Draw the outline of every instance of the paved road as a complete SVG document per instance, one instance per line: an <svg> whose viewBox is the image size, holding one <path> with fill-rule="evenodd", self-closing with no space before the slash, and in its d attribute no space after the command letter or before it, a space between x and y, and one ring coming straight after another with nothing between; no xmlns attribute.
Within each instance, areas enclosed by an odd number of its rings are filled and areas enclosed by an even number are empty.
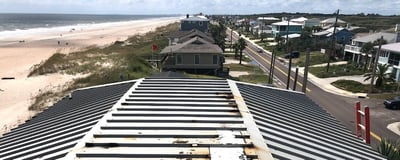
<svg viewBox="0 0 400 160"><path fill-rule="evenodd" d="M371 138L373 148L377 144L380 137L388 137L392 139L397 139L400 137L387 129L386 128L387 124L397 121L400 121L400 112L387 110L383 106L380 101L372 101L367 99L357 98L350 98L330 93L325 91L313 83L307 82L307 88L306 95L316 103L336 118L350 130L355 134L355 111L354 106L357 101L360 101L362 105L368 105L371 109ZM265 70L269 72L271 58L271 54L266 52L260 53L257 52L257 47L247 41L248 46L243 52L248 56L255 61ZM281 88L286 88L288 68L287 63L276 60L274 75L275 79L274 84L277 84ZM298 77L296 91L301 91L303 79L301 74ZM295 74L292 70L290 81L290 89L293 88ZM238 37L234 32L233 41L237 41ZM230 30L227 35L230 39Z"/></svg>

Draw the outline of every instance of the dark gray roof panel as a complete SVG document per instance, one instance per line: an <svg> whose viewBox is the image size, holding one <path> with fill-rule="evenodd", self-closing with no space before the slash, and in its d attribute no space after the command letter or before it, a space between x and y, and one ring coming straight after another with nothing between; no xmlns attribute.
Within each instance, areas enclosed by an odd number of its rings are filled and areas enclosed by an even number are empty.
<svg viewBox="0 0 400 160"><path fill-rule="evenodd" d="M316 104L302 93L287 91L265 87L237 83L238 88L243 98L263 136L267 145L275 158L282 159L384 159L374 151L362 141L358 139L332 116Z"/></svg>
<svg viewBox="0 0 400 160"><path fill-rule="evenodd" d="M72 148L97 122L121 97L135 82L126 82L128 83L117 84L86 89L74 91L72 94L72 100L66 97L48 109L39 114L35 117L8 133L4 134L4 136L0 138L0 159L29 159L40 158L43 156L49 156L50 159L62 157L66 155L68 149Z"/></svg>

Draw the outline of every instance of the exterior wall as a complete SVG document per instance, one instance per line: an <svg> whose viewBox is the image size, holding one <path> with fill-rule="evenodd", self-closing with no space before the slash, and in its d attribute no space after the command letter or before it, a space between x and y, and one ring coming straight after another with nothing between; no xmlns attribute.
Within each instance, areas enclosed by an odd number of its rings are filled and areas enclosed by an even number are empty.
<svg viewBox="0 0 400 160"><path fill-rule="evenodd" d="M389 69L395 77L396 82L399 82L400 80L400 52L393 52L385 51L383 50L379 56L378 63L381 64L389 64L393 66Z"/></svg>
<svg viewBox="0 0 400 160"><path fill-rule="evenodd" d="M203 53L199 54L191 53L183 53L181 54L173 54L175 55L169 57L167 61L163 66L164 69L214 69L220 69L222 61L221 58L223 57L222 54L211 54ZM177 64L177 59L178 55L182 55L182 64ZM195 55L199 55L200 56L199 63L201 64L195 64ZM218 55L217 64L213 64L213 55Z"/></svg>
<svg viewBox="0 0 400 160"><path fill-rule="evenodd" d="M196 21L182 20L181 23L181 31L190 31L194 29L196 29L203 32L208 32L208 25L209 21Z"/></svg>

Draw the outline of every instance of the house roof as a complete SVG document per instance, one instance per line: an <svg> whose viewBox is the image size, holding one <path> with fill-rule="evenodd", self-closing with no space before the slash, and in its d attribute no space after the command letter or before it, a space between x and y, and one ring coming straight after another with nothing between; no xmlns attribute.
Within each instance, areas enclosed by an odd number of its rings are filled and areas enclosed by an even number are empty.
<svg viewBox="0 0 400 160"><path fill-rule="evenodd" d="M0 159L7 159L4 155L5 142L18 141L20 137L28 137L32 136L31 140L39 142L31 145L18 142L13 143L14 147L29 145L26 151L22 149L12 154L20 154L25 153L26 158L44 158L88 159L92 158L103 159L123 158L184 159L240 159L244 157L252 159L384 159L349 131L333 117L311 100L303 93L222 79L149 78L136 80L134 85L126 85L125 94L116 94L114 98L119 100L103 113L99 114L95 125L88 125L89 131L83 133L77 132L77 128L71 128L64 137L75 137L81 135L73 141L78 144L70 146L67 140L59 139L53 144L51 140L55 138L56 134L47 134L56 132L59 127L52 127L52 124L43 124L43 128L50 127L47 132L36 136L37 133L15 135L10 140L10 133L1 138L1 148ZM103 100L95 95L73 95L73 99L79 97L92 99L91 103L85 108L77 107L74 112L83 114L88 110L102 104ZM67 112L62 116L58 116L56 120L67 122L74 118L67 115L72 112ZM106 90L92 90L98 94L108 94ZM67 145L62 154L57 154L60 148ZM39 124L46 122L46 118L35 121ZM82 126L82 123L73 123L72 126ZM78 114L75 117L85 119ZM52 115L46 111L42 114ZM44 144L39 143L45 138Z"/></svg>
<svg viewBox="0 0 400 160"><path fill-rule="evenodd" d="M287 26L288 24L288 22L286 21L283 21L279 22L273 23L270 25L281 26ZM293 22L289 22L289 25L292 26L302 26L302 24L297 23Z"/></svg>
<svg viewBox="0 0 400 160"><path fill-rule="evenodd" d="M301 34L295 33L293 34L289 34L288 37L289 39L293 38L297 38L301 37ZM281 36L281 37L285 38L287 36L285 35Z"/></svg>
<svg viewBox="0 0 400 160"><path fill-rule="evenodd" d="M211 43L199 37L195 37L183 43L181 43L174 45L165 47L160 53L162 54L175 53L222 53L222 49L217 45Z"/></svg>
<svg viewBox="0 0 400 160"><path fill-rule="evenodd" d="M238 83L238 87L241 94L264 138L266 143L274 158L279 159L382 159L382 157L363 142L358 139L332 116L305 95L298 92L290 92L269 87L262 87L253 85Z"/></svg>
<svg viewBox="0 0 400 160"><path fill-rule="evenodd" d="M181 19L181 21L209 21L209 19L205 18L207 17L201 16L202 17L198 16L192 16L192 17Z"/></svg>
<svg viewBox="0 0 400 160"><path fill-rule="evenodd" d="M301 23L309 19L304 17L298 17L300 18L290 19L290 21L295 22L300 22Z"/></svg>
<svg viewBox="0 0 400 160"><path fill-rule="evenodd" d="M389 33L381 32L377 32L379 33L375 33L365 36L353 39L353 41L361 42L365 43L370 42L372 42L376 40L381 38L382 35L383 37L388 43L392 43L396 41L396 36L398 36L394 33Z"/></svg>
<svg viewBox="0 0 400 160"><path fill-rule="evenodd" d="M87 133L107 112L135 82L127 82L78 90L71 93L72 98L65 97L53 106L39 114L30 120L14 129L10 132L3 135L0 139L0 159L34 159L38 158L49 159L54 159L63 157L68 153L70 149L74 147Z"/></svg>
<svg viewBox="0 0 400 160"><path fill-rule="evenodd" d="M270 21L277 21L280 19L273 17L258 17L257 20L261 20Z"/></svg>
<svg viewBox="0 0 400 160"><path fill-rule="evenodd" d="M324 20L323 20L319 23L324 24L331 24L335 23L336 18L329 18ZM342 24L346 23L346 22L340 19L338 19L337 22L338 24Z"/></svg>
<svg viewBox="0 0 400 160"><path fill-rule="evenodd" d="M182 43L187 41L197 36L198 37L199 37L205 40L211 42L209 43L213 43L215 42L214 39L205 33L196 29L193 30L187 34L182 36L183 37L178 37L181 39L177 42L180 43Z"/></svg>
<svg viewBox="0 0 400 160"><path fill-rule="evenodd" d="M392 52L400 53L400 43L391 43L383 45L382 44L381 49L384 50ZM375 46L375 48L378 48L378 46Z"/></svg>
<svg viewBox="0 0 400 160"><path fill-rule="evenodd" d="M313 33L313 35L320 36L326 36L328 37L332 35L334 30L334 27L331 27L331 28L324 30L320 32ZM346 28L338 27L336 29L336 33L338 33L338 32L343 30Z"/></svg>

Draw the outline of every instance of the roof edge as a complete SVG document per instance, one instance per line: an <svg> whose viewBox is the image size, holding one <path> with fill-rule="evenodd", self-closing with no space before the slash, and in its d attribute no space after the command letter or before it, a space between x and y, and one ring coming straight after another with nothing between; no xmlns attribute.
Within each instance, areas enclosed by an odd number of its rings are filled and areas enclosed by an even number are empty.
<svg viewBox="0 0 400 160"><path fill-rule="evenodd" d="M265 139L263 138L261 133L254 120L252 115L247 107L243 98L240 93L235 81L227 79L228 85L229 85L235 100L240 113L242 116L245 125L252 141L256 149L255 150L258 156L260 156L257 158L261 160L265 160L274 159L272 153L265 142Z"/></svg>
<svg viewBox="0 0 400 160"><path fill-rule="evenodd" d="M67 156L66 154L62 159L66 159L67 160L76 158L76 152L78 151L85 146L85 143L89 141L93 136L94 133L100 130L101 123L102 124L108 123L107 122L107 118L111 117L112 115L112 111L119 107L124 100L129 97L129 94L133 92L137 87L140 83L136 83L113 105L111 109L109 109L107 113L103 115L103 117L86 133L84 137L80 139L76 145L67 152ZM139 79L135 80L135 82L140 82L144 80L144 78ZM118 83L110 83L113 84L121 84L121 82L116 82ZM132 82L130 81L124 81L125 83L128 82ZM108 85L104 85L102 86L106 86Z"/></svg>
<svg viewBox="0 0 400 160"><path fill-rule="evenodd" d="M290 92L294 93L305 94L305 93L298 91L289 90L275 87L261 85L259 84L255 84L244 82L238 81L234 81L237 83L248 85L260 87L272 89L283 91ZM230 80L233 81L235 80Z"/></svg>

